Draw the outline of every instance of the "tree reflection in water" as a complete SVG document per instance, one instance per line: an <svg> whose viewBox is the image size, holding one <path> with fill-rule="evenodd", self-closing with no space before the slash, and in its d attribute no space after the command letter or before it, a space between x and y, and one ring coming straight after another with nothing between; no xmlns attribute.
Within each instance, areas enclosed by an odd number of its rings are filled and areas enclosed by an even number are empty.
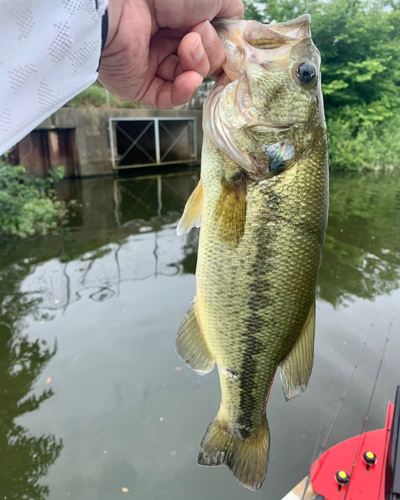
<svg viewBox="0 0 400 500"><path fill-rule="evenodd" d="M52 389L45 390L39 395L31 394L36 380L57 351L56 346L49 348L46 342L38 340L32 341L22 331L24 327L23 320L28 314L38 314L41 299L31 297L27 294L18 291L19 281L29 273L30 265L13 265L1 271L1 281L7 283L8 289L1 289L0 323L0 457L2 457L0 472L0 498L10 500L44 500L49 492L49 487L39 482L46 474L59 455L63 446L62 441L56 439L55 435L32 436L27 429L18 423L18 418L29 412L39 409L40 405L54 394ZM15 289L9 288L12 282Z"/></svg>
<svg viewBox="0 0 400 500"><path fill-rule="evenodd" d="M343 305L354 297L372 300L378 296L390 293L400 287L400 176L398 172L377 174L332 176L330 186L330 208L328 228L318 284L318 295L320 299L330 302L335 307Z"/></svg>

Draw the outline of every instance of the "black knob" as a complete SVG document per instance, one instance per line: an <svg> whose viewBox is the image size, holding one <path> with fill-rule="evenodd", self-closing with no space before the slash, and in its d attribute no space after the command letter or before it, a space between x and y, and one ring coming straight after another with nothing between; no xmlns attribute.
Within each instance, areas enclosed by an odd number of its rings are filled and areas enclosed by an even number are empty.
<svg viewBox="0 0 400 500"><path fill-rule="evenodd" d="M348 473L343 470L340 470L336 472L336 479L337 483L341 486L348 485L350 480L350 477Z"/></svg>
<svg viewBox="0 0 400 500"><path fill-rule="evenodd" d="M368 465L375 465L377 460L376 456L373 452L369 451L368 451L363 454L363 458L364 462Z"/></svg>

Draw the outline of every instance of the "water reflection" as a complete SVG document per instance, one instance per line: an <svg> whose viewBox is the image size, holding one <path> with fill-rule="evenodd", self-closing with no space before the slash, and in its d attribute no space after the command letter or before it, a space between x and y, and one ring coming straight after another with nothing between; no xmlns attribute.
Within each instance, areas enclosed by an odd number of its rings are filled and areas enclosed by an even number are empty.
<svg viewBox="0 0 400 500"><path fill-rule="evenodd" d="M336 306L344 304L354 296L370 300L378 296L392 292L400 287L400 174L396 173L360 175L332 176L330 188L330 208L329 223L320 275L318 293L320 298Z"/></svg>
<svg viewBox="0 0 400 500"><path fill-rule="evenodd" d="M65 308L80 297L82 289L91 289L91 299L98 301L108 300L117 295L121 281L146 279L161 274L195 273L198 235L195 230L182 239L175 239L175 227L187 199L198 180L198 170L183 173L130 179L92 179L80 183L71 181L64 183L63 189L78 197L81 207L77 217L71 220L72 230L57 238L48 238L30 250L20 249L23 256L32 255L36 264L31 269L32 276L24 284L24 291L31 293L37 292L43 302L42 306L51 309ZM400 177L398 173L332 176L331 186L329 223L318 288L318 296L336 307L345 304L354 297L371 299L399 288L400 278ZM138 242L147 249L138 254ZM57 260L50 260L51 252ZM46 262L37 266L38 261Z"/></svg>
<svg viewBox="0 0 400 500"><path fill-rule="evenodd" d="M41 303L40 298L32 296L19 290L20 281L29 273L29 265L13 265L2 270L1 279L3 285L1 289L0 324L0 453L2 458L0 489L0 498L9 499L21 499L44 500L49 492L49 486L39 483L40 478L46 475L50 467L58 457L63 447L62 441L51 435L33 436L19 421L25 414L39 409L42 404L54 395L52 388L42 391L38 394L32 393L36 380L57 352L56 346L50 348L46 341L37 339L33 341L23 334L24 326L24 317L31 313L37 319L41 319L40 307Z"/></svg>
<svg viewBox="0 0 400 500"><path fill-rule="evenodd" d="M99 500L111 498L126 486L140 498L185 498L208 488L217 488L222 476L226 496L242 499L247 493L238 488L226 471L211 472L197 469L194 459L203 430L213 416L216 402L210 400L210 394L218 394L218 385L214 375L202 379L182 368L173 348L175 332L193 296L198 237L196 230L178 239L175 229L185 203L198 181L199 170L124 179L107 178L65 182L60 185L60 196L78 198L79 208L67 227L58 235L31 239L27 241L3 240L0 244L0 455L8 457L1 474L0 498L59 499L70 493L74 499ZM371 301L400 289L400 173L388 173L380 175L333 176L331 183L330 219L318 289L321 331L316 352L316 370L324 369L311 380L317 385L294 404L305 405L310 412L303 426L312 421L318 429L317 412L333 374L345 383L362 335L352 331L353 349L339 361L331 338L348 338L352 317L336 317L336 328L332 327L328 308L351 309L352 303L360 298ZM276 482L284 480L274 468L284 445L299 449L313 448L315 442L288 444L289 433L275 429L269 478L271 498L284 491ZM43 374L47 370L57 373L59 386L55 397ZM272 424L289 418L281 406L271 403ZM352 396L352 409L363 400L360 391ZM364 326L362 314L355 312L356 323ZM295 432L299 440L308 432ZM376 338L382 337L379 325ZM364 379L359 387L366 388Z"/></svg>
<svg viewBox="0 0 400 500"><path fill-rule="evenodd" d="M1 282L0 309L0 455L8 459L3 462L0 485L0 498L44 500L49 493L49 487L40 481L58 457L63 447L62 440L52 435L33 436L19 421L24 414L38 410L42 404L55 394L51 388L35 394L35 384L41 373L56 354L57 347L50 348L46 340L32 339L23 333L27 325L26 318L42 323L51 321L58 310L65 313L69 306L83 298L100 303L119 296L121 282L143 280L162 275L171 276L181 273L194 272L197 247L197 234L193 233L176 242L175 227L185 202L198 180L198 170L187 173L126 180L100 179L87 181L81 184L77 182L65 182L60 188L62 198L78 198L80 207L71 220L68 228L61 235L23 241L11 239L0 241L0 278Z"/></svg>

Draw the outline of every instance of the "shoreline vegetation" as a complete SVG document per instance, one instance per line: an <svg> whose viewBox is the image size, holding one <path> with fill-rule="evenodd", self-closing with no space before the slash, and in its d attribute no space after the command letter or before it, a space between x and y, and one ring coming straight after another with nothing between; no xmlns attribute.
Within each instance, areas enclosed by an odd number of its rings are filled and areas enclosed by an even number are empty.
<svg viewBox="0 0 400 500"><path fill-rule="evenodd" d="M56 230L67 222L68 209L72 208L76 202L69 202L67 206L64 202L57 199L57 193L53 188L55 184L64 178L64 167L58 167L50 170L46 179L27 177L26 169L22 166L8 166L0 163L0 237L9 236L24 238L38 234L45 235Z"/></svg>

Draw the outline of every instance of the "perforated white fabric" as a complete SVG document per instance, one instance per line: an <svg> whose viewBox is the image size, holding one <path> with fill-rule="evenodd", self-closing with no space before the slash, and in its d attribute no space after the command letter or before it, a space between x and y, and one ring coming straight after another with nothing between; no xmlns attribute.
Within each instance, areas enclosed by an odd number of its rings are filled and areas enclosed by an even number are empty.
<svg viewBox="0 0 400 500"><path fill-rule="evenodd" d="M80 92L89 86L96 80L101 48L101 24L108 0L39 0L0 0L0 154L4 153L59 108Z"/></svg>

